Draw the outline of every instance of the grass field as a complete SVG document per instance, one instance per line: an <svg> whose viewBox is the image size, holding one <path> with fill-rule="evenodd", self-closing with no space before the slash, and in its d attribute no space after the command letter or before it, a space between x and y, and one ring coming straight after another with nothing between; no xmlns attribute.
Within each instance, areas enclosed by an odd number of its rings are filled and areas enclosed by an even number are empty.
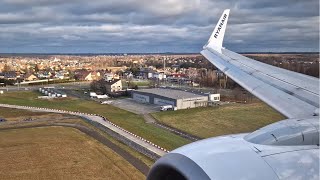
<svg viewBox="0 0 320 180"><path fill-rule="evenodd" d="M132 84L139 86L149 86L151 84L150 81L133 81Z"/></svg>
<svg viewBox="0 0 320 180"><path fill-rule="evenodd" d="M4 118L8 121L20 121L27 118L38 119L42 119L44 118L49 119L53 116L57 117L58 116L63 116L61 115L52 113L42 112L37 112L22 110L17 109L5 108L0 107L0 118Z"/></svg>
<svg viewBox="0 0 320 180"><path fill-rule="evenodd" d="M138 87L141 86L148 86L152 83L151 82L147 80L143 80L141 81L133 81L129 82L131 83L131 86L133 86L137 85ZM123 87L127 87L128 85L129 84L125 81L127 80L122 80L122 85Z"/></svg>
<svg viewBox="0 0 320 180"><path fill-rule="evenodd" d="M1 108L0 106L0 117L4 117L8 122L19 121L19 123L18 124L14 123L0 123L0 130L4 128L23 127L25 127L37 125L49 125L56 122L61 123L67 123L84 126L97 132L116 145L130 154L144 162L146 165L150 167L154 162L153 160L140 153L126 145L116 140L104 132L88 123L87 122L80 119L78 117L69 115L52 113L46 114L41 113L43 112L34 112L25 110L21 110L6 108ZM25 117L25 115L30 115L27 117L32 117L32 119L37 120L46 120L44 121L35 121L21 122Z"/></svg>
<svg viewBox="0 0 320 180"><path fill-rule="evenodd" d="M145 179L144 175L142 174L130 164L111 150L90 137L75 129L63 127L46 127L42 128L34 128L10 130L4 130L0 131L0 154L1 158L0 165L0 175L1 179Z"/></svg>
<svg viewBox="0 0 320 180"><path fill-rule="evenodd" d="M218 107L211 107L191 109L175 111L169 111L156 113L152 114L158 121L173 127L203 138L236 133L250 132L264 126L286 118L268 106L262 103L255 103L253 104L232 104L224 106Z"/></svg>
<svg viewBox="0 0 320 180"><path fill-rule="evenodd" d="M47 100L43 99L37 99L38 93L36 92L13 92L0 95L0 103L21 105L52 108L59 109L92 113L100 114L106 117L111 121L116 124L146 139L167 149L171 150L191 142L174 134L162 129L158 128L151 124L146 124L142 116L114 107L110 105L102 105L95 102L91 101L82 100L74 98L58 99Z"/></svg>
<svg viewBox="0 0 320 180"><path fill-rule="evenodd" d="M0 117L7 118L21 117L25 117L37 115L45 115L50 113L42 112L38 112L26 111L22 111L17 109L1 108L0 106Z"/></svg>

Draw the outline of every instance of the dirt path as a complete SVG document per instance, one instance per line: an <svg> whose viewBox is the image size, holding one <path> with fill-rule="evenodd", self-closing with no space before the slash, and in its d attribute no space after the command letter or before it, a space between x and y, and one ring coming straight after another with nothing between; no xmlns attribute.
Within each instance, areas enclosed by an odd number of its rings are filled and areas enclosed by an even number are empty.
<svg viewBox="0 0 320 180"><path fill-rule="evenodd" d="M90 136L111 149L126 160L132 165L145 175L147 175L149 170L149 167L140 160L124 150L97 132L87 127L81 125L68 123L51 123L53 124L43 125L33 125L21 127L9 127L1 128L0 126L0 130L17 129L34 128L39 127L58 126L67 127L71 127L77 129L82 132Z"/></svg>
<svg viewBox="0 0 320 180"><path fill-rule="evenodd" d="M154 123L157 121L149 114L143 114L143 117L146 123Z"/></svg>

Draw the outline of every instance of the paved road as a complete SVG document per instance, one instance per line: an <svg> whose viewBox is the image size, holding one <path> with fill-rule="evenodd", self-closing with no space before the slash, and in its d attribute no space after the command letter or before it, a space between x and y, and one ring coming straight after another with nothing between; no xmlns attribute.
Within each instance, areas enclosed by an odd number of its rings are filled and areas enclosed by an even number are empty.
<svg viewBox="0 0 320 180"><path fill-rule="evenodd" d="M132 112L136 114L141 114L143 117L146 123L152 123L158 127L167 130L184 138L188 139L192 141L197 141L201 139L201 138L195 136L182 131L157 122L157 120L149 113L158 112L160 111L160 105L149 104L145 104L137 102L131 98L127 98L125 99L115 100L110 104L112 105L128 111Z"/></svg>
<svg viewBox="0 0 320 180"><path fill-rule="evenodd" d="M132 112L136 114L146 114L155 112L159 112L160 110L160 105L150 104L144 104L136 101L131 98L126 98L124 99L109 99L112 101L111 105L115 106L121 109Z"/></svg>
<svg viewBox="0 0 320 180"><path fill-rule="evenodd" d="M80 125L76 124L64 123L52 123L54 124L42 125L34 125L28 126L16 127L0 128L0 130L16 129L33 128L39 127L56 126L71 127L77 129L86 134L92 137L108 147L121 156L136 168L145 175L147 175L150 168L146 165L139 159L135 157L118 146L110 141L106 138L97 132L87 127Z"/></svg>
<svg viewBox="0 0 320 180"><path fill-rule="evenodd" d="M147 114L143 114L143 118L145 119L146 123L156 123L156 120L151 116L153 115Z"/></svg>
<svg viewBox="0 0 320 180"><path fill-rule="evenodd" d="M136 143L154 153L162 157L165 153L166 155L166 150L160 148L162 147L157 146L150 142L148 142L140 137L138 137L133 134L132 133L125 130L120 127L113 124L108 121L105 121L102 117L95 115L90 115L82 113L67 111L58 110L54 109L39 108L33 107L20 106L16 105L0 104L0 107L4 107L11 108L29 110L43 112L48 112L66 114L74 115L79 116L98 123L115 132L121 135L131 141Z"/></svg>

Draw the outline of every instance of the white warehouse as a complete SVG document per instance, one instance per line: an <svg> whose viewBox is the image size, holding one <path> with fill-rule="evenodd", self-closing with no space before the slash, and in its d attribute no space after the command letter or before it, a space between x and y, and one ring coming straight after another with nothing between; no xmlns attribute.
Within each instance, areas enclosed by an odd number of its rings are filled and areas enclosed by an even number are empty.
<svg viewBox="0 0 320 180"><path fill-rule="evenodd" d="M155 88L153 89L148 89L136 90L132 92L132 98L137 101L144 103L147 103L161 105L172 105L178 109L185 109L199 107L207 106L208 104L208 95L198 94L197 94L190 92L173 89L165 88Z"/></svg>

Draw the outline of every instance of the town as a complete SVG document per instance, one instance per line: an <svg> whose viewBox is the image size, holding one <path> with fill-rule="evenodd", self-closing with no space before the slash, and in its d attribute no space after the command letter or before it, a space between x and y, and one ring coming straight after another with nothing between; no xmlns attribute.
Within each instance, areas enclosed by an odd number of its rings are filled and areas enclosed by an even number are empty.
<svg viewBox="0 0 320 180"><path fill-rule="evenodd" d="M198 54L167 55L163 54L137 55L117 54L119 55L93 55L89 56L69 55L29 55L25 56L5 55L0 55L0 86L23 84L40 84L46 82L59 83L75 81L91 81L103 79L109 81L112 79L125 79L129 88L134 88L135 84L130 82L134 79L147 80L154 80L146 85L154 86L159 86L165 82L174 83L185 85L209 87L231 88L237 85L230 80L226 79L222 72L217 70L213 65L204 59L204 57ZM319 70L318 54L244 54L248 57L254 58L263 62L294 71L317 77Z"/></svg>

